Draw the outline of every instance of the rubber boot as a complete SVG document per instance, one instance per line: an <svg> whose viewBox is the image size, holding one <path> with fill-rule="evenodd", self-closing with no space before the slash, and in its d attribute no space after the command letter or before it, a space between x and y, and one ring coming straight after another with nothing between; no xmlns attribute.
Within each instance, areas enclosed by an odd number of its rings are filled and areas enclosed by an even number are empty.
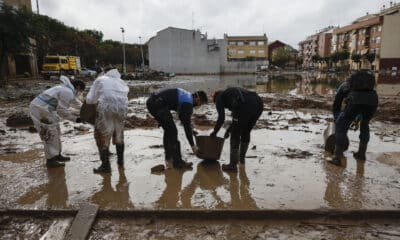
<svg viewBox="0 0 400 240"><path fill-rule="evenodd" d="M173 167L176 168L192 168L193 163L189 162L183 161L181 155L181 150L179 140L175 145L173 151L174 149L173 160Z"/></svg>
<svg viewBox="0 0 400 240"><path fill-rule="evenodd" d="M366 156L367 144L363 143L361 143L359 144L359 148L358 152L353 153L353 155L355 159L364 161L366 160Z"/></svg>
<svg viewBox="0 0 400 240"><path fill-rule="evenodd" d="M58 156L55 156L55 157L48 159L47 158L46 164L47 168L54 168L59 167L63 167L66 165L62 162L58 161Z"/></svg>
<svg viewBox="0 0 400 240"><path fill-rule="evenodd" d="M171 153L171 147L168 142L165 136L163 139L163 143L165 155L165 161L171 163L173 162L173 157Z"/></svg>
<svg viewBox="0 0 400 240"><path fill-rule="evenodd" d="M248 149L249 143L250 142L241 142L240 147L240 151L239 160L241 164L245 164L245 157Z"/></svg>
<svg viewBox="0 0 400 240"><path fill-rule="evenodd" d="M231 147L230 156L230 163L228 164L223 164L222 166L222 170L226 171L230 171L237 172L237 165L239 158L239 149L232 149Z"/></svg>
<svg viewBox="0 0 400 240"><path fill-rule="evenodd" d="M111 168L109 158L109 150L102 150L100 153L100 158L102 163L101 164L98 168L93 169L94 173L109 173L111 172Z"/></svg>
<svg viewBox="0 0 400 240"><path fill-rule="evenodd" d="M117 162L118 166L123 167L124 165L124 144L116 144L117 160Z"/></svg>
<svg viewBox="0 0 400 240"><path fill-rule="evenodd" d="M70 157L64 156L60 153L57 157L57 161L64 162L70 161L72 159Z"/></svg>
<svg viewBox="0 0 400 240"><path fill-rule="evenodd" d="M344 156L343 154L343 150L341 146L335 145L334 156L333 156L331 161L328 161L332 164L339 166L341 166L341 160Z"/></svg>

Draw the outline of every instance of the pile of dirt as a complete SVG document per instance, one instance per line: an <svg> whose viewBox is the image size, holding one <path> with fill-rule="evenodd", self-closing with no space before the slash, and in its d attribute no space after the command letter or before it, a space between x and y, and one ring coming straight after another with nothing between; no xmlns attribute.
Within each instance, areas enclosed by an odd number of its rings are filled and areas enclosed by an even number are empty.
<svg viewBox="0 0 400 240"><path fill-rule="evenodd" d="M21 112L17 112L8 117L6 121L6 125L10 127L17 127L28 126L32 126L33 124L33 122L29 115L29 114L19 111Z"/></svg>
<svg viewBox="0 0 400 240"><path fill-rule="evenodd" d="M318 109L324 109L328 110L331 109L332 103L329 101L319 99L311 98L304 98L287 96L283 97L276 96L272 97L263 97L263 102L267 104L271 107L273 108L288 109L297 109L301 108Z"/></svg>
<svg viewBox="0 0 400 240"><path fill-rule="evenodd" d="M211 120L207 119L206 115L202 114L193 114L193 121L196 125L203 126L214 126L216 123L216 121Z"/></svg>
<svg viewBox="0 0 400 240"><path fill-rule="evenodd" d="M155 119L148 115L146 115L146 118L140 118L134 115L131 116L126 118L125 123L125 128L129 129L138 128L156 128L158 127L158 123Z"/></svg>

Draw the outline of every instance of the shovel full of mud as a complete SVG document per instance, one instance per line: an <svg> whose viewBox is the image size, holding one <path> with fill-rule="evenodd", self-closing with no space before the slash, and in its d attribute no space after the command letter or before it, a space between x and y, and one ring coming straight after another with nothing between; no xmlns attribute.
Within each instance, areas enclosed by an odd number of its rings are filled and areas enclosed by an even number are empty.
<svg viewBox="0 0 400 240"><path fill-rule="evenodd" d="M327 127L325 130L323 135L324 137L325 151L326 151L332 154L334 153L335 145L335 129L336 127L334 122L329 122ZM347 136L346 135L345 141L343 144L343 150L345 151L348 149L349 145L349 140Z"/></svg>
<svg viewBox="0 0 400 240"><path fill-rule="evenodd" d="M203 136L196 136L195 138L198 149L197 157L198 157L205 160L216 160L220 159L221 154L223 147L224 142L224 138L217 137Z"/></svg>

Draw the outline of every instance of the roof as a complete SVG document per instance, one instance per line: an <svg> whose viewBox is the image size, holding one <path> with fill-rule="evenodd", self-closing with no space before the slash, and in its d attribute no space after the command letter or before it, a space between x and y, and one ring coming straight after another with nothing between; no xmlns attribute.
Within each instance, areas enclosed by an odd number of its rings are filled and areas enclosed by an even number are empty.
<svg viewBox="0 0 400 240"><path fill-rule="evenodd" d="M267 40L267 38L266 34L262 35L255 35L251 36L249 35L245 36L247 35L239 36L232 36L224 35L225 39L230 40Z"/></svg>

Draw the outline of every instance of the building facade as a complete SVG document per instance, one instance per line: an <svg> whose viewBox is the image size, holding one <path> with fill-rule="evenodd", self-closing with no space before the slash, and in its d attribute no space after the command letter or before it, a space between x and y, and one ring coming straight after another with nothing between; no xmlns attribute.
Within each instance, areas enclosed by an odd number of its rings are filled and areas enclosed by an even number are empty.
<svg viewBox="0 0 400 240"><path fill-rule="evenodd" d="M379 13L373 14L368 14L355 20L352 24L339 28L335 29L333 33L331 53L342 51L346 51L353 55L358 54L362 56L369 56L370 59L363 57L360 63L354 63L350 58L349 61L353 66L353 68L370 68L379 71L379 79L383 81L400 81L400 21L400 4L392 3L389 8L383 8Z"/></svg>
<svg viewBox="0 0 400 240"><path fill-rule="evenodd" d="M10 78L15 78L21 76L38 77L39 73L38 72L36 50L32 47L28 52L12 55L11 54L7 56L7 71L8 71L6 75ZM29 0L0 0L0 5L3 4L10 6L16 9L24 8L30 11L32 10L31 1ZM37 42L33 39L29 39L32 45L34 46Z"/></svg>
<svg viewBox="0 0 400 240"><path fill-rule="evenodd" d="M331 49L331 43L333 26L328 27L321 30L317 33L307 37L307 38L299 43L299 58L301 58L303 67L307 68L316 66L312 59L313 56L326 57L330 55Z"/></svg>
<svg viewBox="0 0 400 240"><path fill-rule="evenodd" d="M264 61L268 59L268 40L266 34L259 36L229 36L226 34L224 34L224 38L227 43L227 61L236 61L257 60Z"/></svg>
<svg viewBox="0 0 400 240"><path fill-rule="evenodd" d="M267 41L266 36L254 38L254 40L246 42L241 38L234 38L235 48L233 44L229 45L227 38L221 39L208 39L206 34L202 34L199 30L192 30L170 27L160 31L146 43L148 45L149 61L149 66L152 70L167 72L173 72L179 74L208 74L231 73L242 73L255 72L258 66L268 64L267 57ZM235 49L238 56L229 54L229 49ZM264 41L262 45L257 45L257 40ZM254 48L252 41L256 41L256 47ZM257 49L255 54L252 49ZM257 51L263 49L263 53ZM243 47L243 51L239 47Z"/></svg>

